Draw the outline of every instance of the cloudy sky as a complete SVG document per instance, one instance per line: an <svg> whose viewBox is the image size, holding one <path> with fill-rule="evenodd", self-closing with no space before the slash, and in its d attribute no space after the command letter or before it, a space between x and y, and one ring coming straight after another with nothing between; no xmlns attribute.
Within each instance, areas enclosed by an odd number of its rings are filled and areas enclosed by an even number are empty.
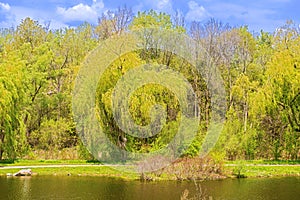
<svg viewBox="0 0 300 200"><path fill-rule="evenodd" d="M134 12L152 9L173 14L179 10L185 17L188 23L194 20L199 21L205 21L210 18L214 18L220 20L233 26L240 25L248 25L250 30L259 31L262 29L266 31L272 31L281 26L290 19L300 25L300 0L231 0L226 1L218 0L137 0L0 0L0 27L15 27L20 21L26 17L30 17L40 22L41 24L50 22L52 28L59 28L67 26L75 26L85 21L96 24L98 18L105 11L115 9L120 6L126 5L131 8Z"/></svg>

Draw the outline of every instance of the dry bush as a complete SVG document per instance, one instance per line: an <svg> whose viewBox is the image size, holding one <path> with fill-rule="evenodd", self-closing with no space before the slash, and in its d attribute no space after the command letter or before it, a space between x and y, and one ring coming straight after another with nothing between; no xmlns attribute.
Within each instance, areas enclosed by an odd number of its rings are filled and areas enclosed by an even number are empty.
<svg viewBox="0 0 300 200"><path fill-rule="evenodd" d="M196 158L181 158L179 159L163 170L166 173L171 175L175 175L177 180L197 180L216 179L221 179L225 177L222 174L222 163L216 162L212 159L208 157L203 158L199 157L194 157Z"/></svg>

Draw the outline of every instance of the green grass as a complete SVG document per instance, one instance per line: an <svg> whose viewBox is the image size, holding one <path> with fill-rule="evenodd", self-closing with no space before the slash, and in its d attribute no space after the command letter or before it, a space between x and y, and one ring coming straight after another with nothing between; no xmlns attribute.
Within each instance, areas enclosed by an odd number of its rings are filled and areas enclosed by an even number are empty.
<svg viewBox="0 0 300 200"><path fill-rule="evenodd" d="M101 163L96 161L78 160L17 160L11 161L3 160L5 161L0 161L0 166L23 166L38 165L42 165L59 164L74 164L78 165L83 164L101 164Z"/></svg>
<svg viewBox="0 0 300 200"><path fill-rule="evenodd" d="M73 176L100 176L117 177L130 180L138 179L138 174L132 171L133 170L129 171L128 167L122 166L113 166L115 167L104 166L98 161L76 160L21 160L9 161L5 160L0 162L0 176L6 176L7 173L14 173L20 170L19 168L11 169L1 169L1 167L8 166L32 166L55 165L89 165L91 166L68 167L64 167L36 168L32 168L33 174L41 176L47 175L66 176L70 175Z"/></svg>
<svg viewBox="0 0 300 200"><path fill-rule="evenodd" d="M254 161L230 161L225 162L224 171L228 176L235 176L238 174L248 177L263 177L284 176L300 176L300 170L299 161L269 161L258 160Z"/></svg>
<svg viewBox="0 0 300 200"><path fill-rule="evenodd" d="M139 178L138 174L134 173L135 172L130 172L123 167L122 166L111 168L113 167L104 166L98 165L100 166L80 167L76 167L46 168L32 168L33 175L44 176L54 175L55 176L99 176L114 177L121 178L127 180L135 180ZM0 176L6 176L7 173L14 173L20 170L18 169L1 169L0 167Z"/></svg>
<svg viewBox="0 0 300 200"><path fill-rule="evenodd" d="M18 171L18 168L14 169L1 169L1 166L30 166L57 165L66 165L70 164L77 165L85 165L89 164L91 166L67 167L63 167L57 168L53 167L49 168L32 168L33 173L37 174L39 176L49 175L64 176L98 176L117 177L122 178L128 180L134 180L139 179L139 174L128 170L128 167L122 166L117 166L111 167L102 165L98 162L82 160L17 160L13 162L8 162L4 161L0 162L0 176L6 176L7 173L14 173ZM299 161L272 161L257 160L253 161L226 161L224 167L223 174L229 177L234 177L238 174L248 177L262 177L285 176L300 176L300 170ZM174 178L169 175L161 174L160 178L154 178L157 180L169 180Z"/></svg>
<svg viewBox="0 0 300 200"><path fill-rule="evenodd" d="M300 160L276 160L278 161L274 160L239 160L235 161L226 161L223 163L228 164L247 164L260 165L264 164L263 165L293 165L300 164Z"/></svg>

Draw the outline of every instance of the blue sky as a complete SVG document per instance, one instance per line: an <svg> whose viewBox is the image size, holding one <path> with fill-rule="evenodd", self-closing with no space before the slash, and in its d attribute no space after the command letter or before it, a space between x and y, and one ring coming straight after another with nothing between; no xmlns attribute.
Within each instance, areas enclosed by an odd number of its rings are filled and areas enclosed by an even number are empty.
<svg viewBox="0 0 300 200"><path fill-rule="evenodd" d="M104 12L115 9L119 6L126 5L132 8L134 12L152 9L173 14L179 10L185 17L188 23L194 20L201 21L205 21L212 17L234 26L237 25L248 25L250 30L259 31L262 29L266 31L273 31L278 27L283 25L289 19L293 20L295 23L300 24L300 0L249 0L245 1L231 0L227 1L217 0L146 0L142 1L134 0L48 0L0 0L0 27L7 27L16 26L20 21L26 17L30 17L38 21L42 24L50 22L51 28L59 28L67 26L73 26L81 23L87 21L93 24L97 24L97 19Z"/></svg>

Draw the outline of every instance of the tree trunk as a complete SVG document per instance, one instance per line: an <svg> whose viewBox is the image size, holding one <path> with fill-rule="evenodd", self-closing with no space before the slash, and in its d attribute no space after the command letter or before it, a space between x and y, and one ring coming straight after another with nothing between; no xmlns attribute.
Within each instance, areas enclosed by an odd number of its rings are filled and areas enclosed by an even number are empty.
<svg viewBox="0 0 300 200"><path fill-rule="evenodd" d="M0 160L2 160L3 152L4 152L3 148L4 140L4 134L2 130L2 133L0 135Z"/></svg>
<svg viewBox="0 0 300 200"><path fill-rule="evenodd" d="M244 105L244 132L248 131L247 130L247 126L248 116L248 107L247 100L245 100Z"/></svg>

